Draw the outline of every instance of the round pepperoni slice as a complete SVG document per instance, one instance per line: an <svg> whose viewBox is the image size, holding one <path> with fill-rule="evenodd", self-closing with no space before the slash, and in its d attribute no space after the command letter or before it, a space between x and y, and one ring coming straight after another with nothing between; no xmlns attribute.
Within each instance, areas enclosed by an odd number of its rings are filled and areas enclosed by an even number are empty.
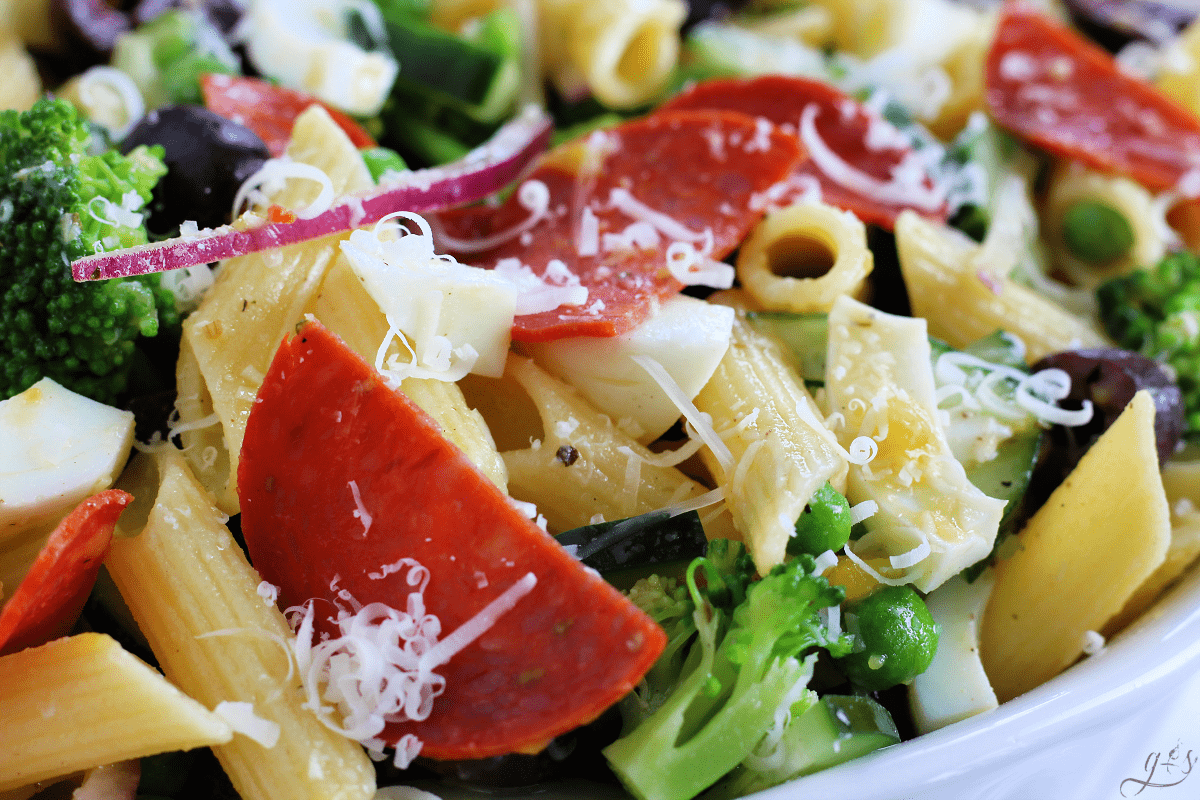
<svg viewBox="0 0 1200 800"><path fill-rule="evenodd" d="M927 217L945 219L947 208L944 197L936 190L919 158L902 134L875 113L828 83L800 77L773 75L749 79L715 79L698 84L664 104L661 110L712 108L733 110L766 120L799 137L808 154L786 185L788 190L772 200L782 206L818 189L823 202L854 212L862 220L890 230L900 212L910 208Z"/></svg>
<svg viewBox="0 0 1200 800"><path fill-rule="evenodd" d="M1059 156L1074 159L1100 171L1124 174L1157 191L1175 187L1188 173L1200 167L1200 121L1146 83L1122 72L1109 54L1066 27L1019 3L1008 3L1002 15L985 65L986 103L996 122L1038 147Z"/></svg>
<svg viewBox="0 0 1200 800"><path fill-rule="evenodd" d="M489 268L508 258L549 282L577 282L588 289L586 302L517 316L512 337L519 341L545 341L572 336L614 336L632 329L649 316L656 303L679 292L690 273L730 254L764 212L767 191L790 173L803 154L796 138L735 112L690 110L657 114L617 126L557 148L529 177L518 191L497 209L476 206L439 215L443 247L466 263Z"/></svg>

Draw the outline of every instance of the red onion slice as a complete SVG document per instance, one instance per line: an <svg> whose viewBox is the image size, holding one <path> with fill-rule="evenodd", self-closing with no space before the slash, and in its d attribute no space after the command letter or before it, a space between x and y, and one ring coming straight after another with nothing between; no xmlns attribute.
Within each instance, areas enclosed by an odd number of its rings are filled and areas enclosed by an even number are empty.
<svg viewBox="0 0 1200 800"><path fill-rule="evenodd" d="M311 218L284 223L269 223L241 230L231 225L201 231L197 234L84 257L71 264L75 281L99 280L174 270L302 242L372 224L395 211L433 211L480 200L515 180L548 145L553 124L541 108L531 105L502 127L490 140L450 165L398 174L368 192L344 196L328 210Z"/></svg>

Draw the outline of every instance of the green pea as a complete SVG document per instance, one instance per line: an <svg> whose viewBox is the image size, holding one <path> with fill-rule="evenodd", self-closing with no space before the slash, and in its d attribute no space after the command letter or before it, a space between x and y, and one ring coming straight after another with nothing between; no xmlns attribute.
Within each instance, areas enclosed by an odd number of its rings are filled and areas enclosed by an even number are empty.
<svg viewBox="0 0 1200 800"><path fill-rule="evenodd" d="M849 505L845 498L827 482L813 496L795 523L795 533L788 541L786 551L794 556L803 553L818 555L830 550L836 551L842 548L850 538L851 528Z"/></svg>
<svg viewBox="0 0 1200 800"><path fill-rule="evenodd" d="M1063 216L1062 227L1064 241L1071 253L1085 262L1097 264L1109 262L1126 255L1134 245L1134 234L1130 224L1123 214L1109 205L1093 201L1080 201L1069 208Z"/></svg>
<svg viewBox="0 0 1200 800"><path fill-rule="evenodd" d="M378 183L383 174L390 170L399 171L407 170L406 162L396 151L380 146L362 149L360 152L366 166L373 180Z"/></svg>
<svg viewBox="0 0 1200 800"><path fill-rule="evenodd" d="M846 610L846 628L860 637L865 648L836 660L844 675L860 687L869 691L880 691L911 680L930 666L937 648L938 638L937 627L922 598L909 586L889 586L878 589Z"/></svg>

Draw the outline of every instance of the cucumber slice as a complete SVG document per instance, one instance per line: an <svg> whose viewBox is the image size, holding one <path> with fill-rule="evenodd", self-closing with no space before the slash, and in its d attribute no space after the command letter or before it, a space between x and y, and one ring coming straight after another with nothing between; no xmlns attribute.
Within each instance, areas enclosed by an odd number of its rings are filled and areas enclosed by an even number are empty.
<svg viewBox="0 0 1200 800"><path fill-rule="evenodd" d="M885 746L898 743L900 736L893 720L885 708L870 697L847 695L825 695L789 725L781 745L787 752L784 770L788 773L787 781L793 777L810 774L850 760Z"/></svg>
<svg viewBox="0 0 1200 800"><path fill-rule="evenodd" d="M770 766L754 769L741 764L705 796L711 800L729 800L774 786L797 777L814 773L900 741L899 733L889 713L877 702L866 696L825 695L792 720L786 729L778 746L782 759L772 758Z"/></svg>
<svg viewBox="0 0 1200 800"><path fill-rule="evenodd" d="M461 110L482 121L496 122L513 106L518 92L520 75L518 57L511 55L513 37L506 32L507 23L500 16L482 28L486 37L485 41L475 42L447 33L423 21L406 16L385 18L390 47L401 67L395 84L410 91L429 95Z"/></svg>
<svg viewBox="0 0 1200 800"><path fill-rule="evenodd" d="M801 376L808 385L823 385L825 380L826 355L828 338L828 320L825 314L804 314L788 312L748 312L745 317L759 332L775 337L795 358Z"/></svg>

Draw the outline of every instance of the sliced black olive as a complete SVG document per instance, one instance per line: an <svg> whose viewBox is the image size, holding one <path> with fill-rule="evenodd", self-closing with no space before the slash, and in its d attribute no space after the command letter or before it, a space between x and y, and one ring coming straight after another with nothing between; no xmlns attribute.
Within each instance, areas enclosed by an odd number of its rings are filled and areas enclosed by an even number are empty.
<svg viewBox="0 0 1200 800"><path fill-rule="evenodd" d="M51 18L55 27L61 29L73 45L72 60L83 66L104 61L111 53L118 37L132 29L132 23L127 15L103 0L51 0Z"/></svg>
<svg viewBox="0 0 1200 800"><path fill-rule="evenodd" d="M1090 446L1118 417L1137 391L1144 389L1150 393L1155 403L1155 433L1159 462L1164 463L1174 453L1180 441L1184 426L1184 407L1180 389L1158 362L1134 352L1113 348L1066 351L1050 355L1034 365L1034 370L1056 368L1065 371L1071 378L1071 392L1063 407L1078 406L1085 398L1093 403L1094 413L1090 423L1076 427L1053 426L1043 440L1043 449L1030 486L1025 509L1031 514L1067 476Z"/></svg>
<svg viewBox="0 0 1200 800"><path fill-rule="evenodd" d="M140 144L161 144L164 149L168 173L157 187L148 226L152 232L161 234L170 230L186 220L195 220L201 228L218 226L229 221L233 199L242 183L260 168L269 155L266 145L252 131L201 106L179 105L164 107L151 112L131 131L122 144L122 151L127 152Z"/></svg>

